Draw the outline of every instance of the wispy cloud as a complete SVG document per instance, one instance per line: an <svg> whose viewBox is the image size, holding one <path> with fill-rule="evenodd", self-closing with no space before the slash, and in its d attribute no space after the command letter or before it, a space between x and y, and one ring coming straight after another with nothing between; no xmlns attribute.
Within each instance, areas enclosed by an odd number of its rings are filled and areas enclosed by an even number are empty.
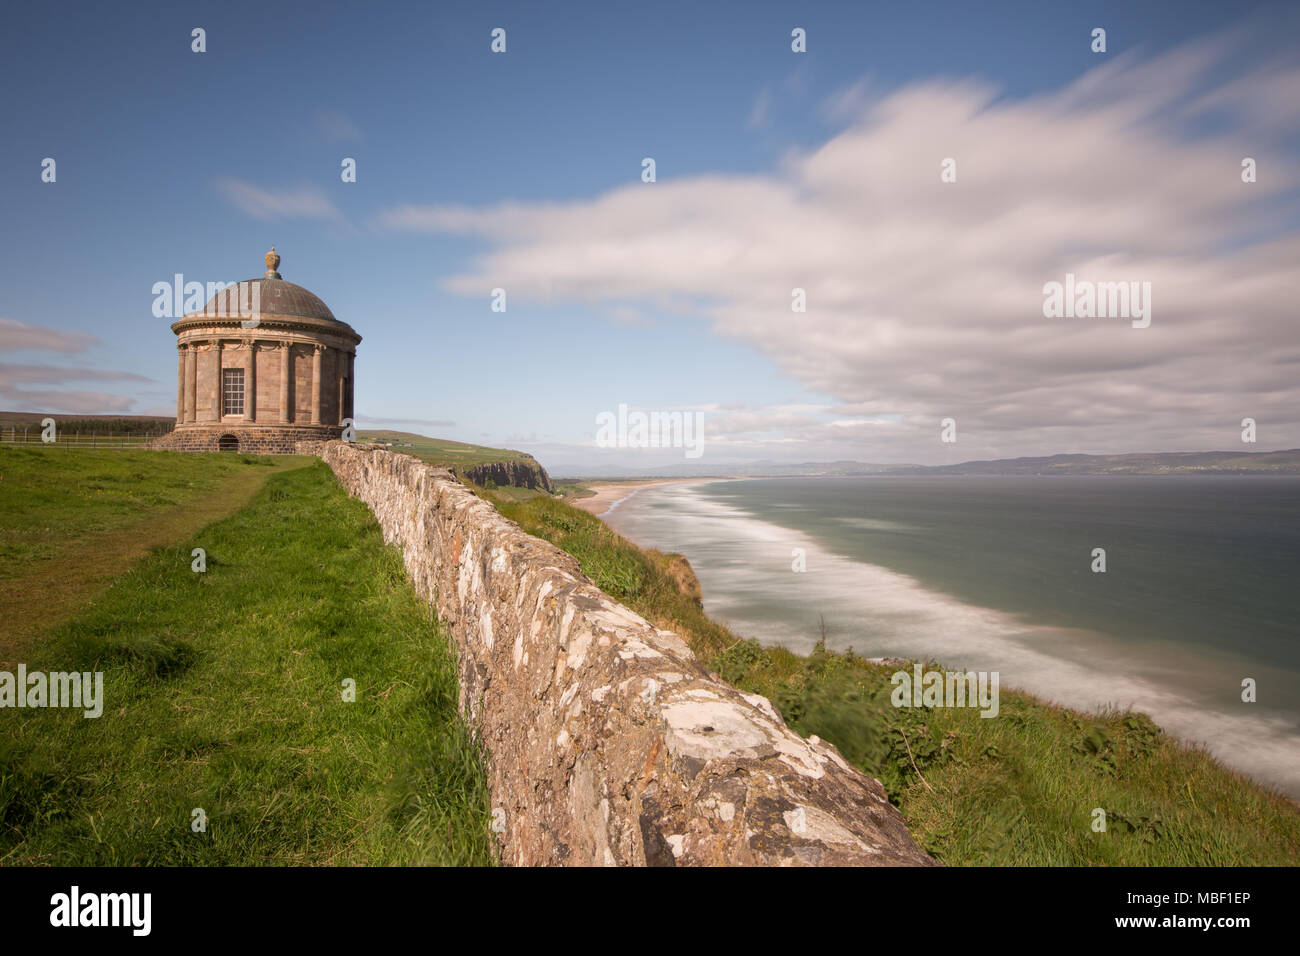
<svg viewBox="0 0 1300 956"><path fill-rule="evenodd" d="M628 327L641 327L646 328L655 326L656 322L653 316L649 314L644 310L625 304L616 304L607 308L605 314L616 324Z"/></svg>
<svg viewBox="0 0 1300 956"><path fill-rule="evenodd" d="M355 420L358 424L379 425L411 425L446 428L455 427L456 422L448 420L437 420L414 418L400 418L377 416L370 416L356 415Z"/></svg>
<svg viewBox="0 0 1300 956"><path fill-rule="evenodd" d="M87 383L153 383L152 379L130 371L79 366L63 366L38 363L0 363L0 404L12 410L84 414L111 412L129 412L137 402L133 396L77 387ZM95 336L85 333L69 333L0 318L0 351L34 350L61 353L82 353L101 344ZM30 386L65 386L61 387L35 387Z"/></svg>
<svg viewBox="0 0 1300 956"><path fill-rule="evenodd" d="M0 351L7 352L23 350L37 350L70 353L84 352L88 348L100 344L99 340L89 333L61 331L42 326L31 325L7 318L0 318Z"/></svg>
<svg viewBox="0 0 1300 956"><path fill-rule="evenodd" d="M358 141L362 139L362 133L359 127L347 116L341 113L333 111L318 111L315 117L316 128L327 139L337 142L347 142Z"/></svg>
<svg viewBox="0 0 1300 956"><path fill-rule="evenodd" d="M818 444L826 454L861 454L880 460L1232 446L1244 416L1268 423L1266 448L1300 445L1300 351L1294 347L1299 165L1285 146L1300 130L1300 73L1292 62L1237 65L1239 35L1195 43L1148 60L1134 53L1113 57L1061 90L1014 101L979 79L932 80L880 94L866 84L844 91L826 105L827 115L853 118L847 128L768 175L713 175L632 185L571 203L395 207L379 217L388 228L482 236L490 247L468 272L448 278L446 288L471 296L498 284L520 294L623 306L665 300L694 303L715 331L758 348L812 393L834 397L836 425L818 416L780 420L785 435ZM1070 273L1103 281L1147 281L1153 285L1153 324L1144 330L1116 320L1043 318L1043 285ZM1268 173L1249 185L1239 176L1243 157L1254 156ZM940 420L957 418L959 446L939 446ZM791 291L806 289L807 313L791 313ZM941 161L956 159L957 182L940 181ZM1290 105L1274 110L1232 106L1254 101Z"/></svg>
<svg viewBox="0 0 1300 956"><path fill-rule="evenodd" d="M108 412L129 412L135 404L134 396L75 387L89 382L153 382L148 378L132 372L118 370L29 364L0 363L0 402L12 410L88 414ZM62 385L74 387L56 388L31 388L32 385Z"/></svg>
<svg viewBox="0 0 1300 956"><path fill-rule="evenodd" d="M227 177L217 179L217 187L229 201L246 214L262 221L269 221L289 219L342 220L342 213L321 189L313 186L279 189L267 189L243 180Z"/></svg>
<svg viewBox="0 0 1300 956"><path fill-rule="evenodd" d="M0 381L11 384L21 382L28 383L32 382L53 383L75 380L149 382L153 380L129 371L39 365L24 365L0 363Z"/></svg>
<svg viewBox="0 0 1300 956"><path fill-rule="evenodd" d="M109 392L72 389L20 389L0 380L0 399L10 411L34 411L65 414L131 413L136 401L132 397Z"/></svg>
<svg viewBox="0 0 1300 956"><path fill-rule="evenodd" d="M762 129L770 125L770 114L772 103L772 94L770 88L766 87L756 96L746 123L746 128L753 130Z"/></svg>

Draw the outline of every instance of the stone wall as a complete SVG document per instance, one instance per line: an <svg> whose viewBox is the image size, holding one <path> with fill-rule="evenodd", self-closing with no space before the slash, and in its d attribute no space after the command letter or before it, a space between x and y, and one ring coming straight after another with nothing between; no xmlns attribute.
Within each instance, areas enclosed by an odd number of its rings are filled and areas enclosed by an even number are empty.
<svg viewBox="0 0 1300 956"><path fill-rule="evenodd" d="M413 586L435 607L459 654L461 710L487 749L494 814L502 861L519 865L832 865L934 865L916 845L879 783L854 769L827 743L792 733L766 698L738 691L704 670L679 636L652 625L590 584L571 556L519 529L445 471L405 455L333 441L301 444L297 450L321 455L347 490L371 507L387 541L399 545Z"/></svg>

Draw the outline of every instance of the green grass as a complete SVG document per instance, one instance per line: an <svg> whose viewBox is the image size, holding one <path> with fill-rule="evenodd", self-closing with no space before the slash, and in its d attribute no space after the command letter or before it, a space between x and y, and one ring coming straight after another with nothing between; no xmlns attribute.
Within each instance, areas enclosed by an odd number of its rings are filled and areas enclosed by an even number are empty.
<svg viewBox="0 0 1300 956"><path fill-rule="evenodd" d="M554 494L567 500L591 497L597 493L590 487L590 482L580 479L553 479L552 482Z"/></svg>
<svg viewBox="0 0 1300 956"><path fill-rule="evenodd" d="M387 430L365 430L357 432L357 441L362 442L375 442L390 446L394 451L414 456L435 465L451 468L455 467L468 468L476 465L515 461L536 464L535 458L525 453L507 449L500 449L428 437L413 433Z"/></svg>
<svg viewBox="0 0 1300 956"><path fill-rule="evenodd" d="M244 506L275 472L304 465L310 458L221 455L188 455L174 452L0 447L0 665L16 662L43 632L69 618L153 547L173 543Z"/></svg>
<svg viewBox="0 0 1300 956"><path fill-rule="evenodd" d="M1026 694L1000 690L1000 716L989 720L970 708L894 708L889 677L899 667L875 665L855 655L818 651L807 657L742 639L706 616L690 592L681 557L641 551L591 515L549 496L514 502L478 488L507 517L572 554L595 584L657 625L681 633L704 664L740 688L769 697L795 731L829 740L853 763L881 780L920 844L940 860L955 865L1159 865L1190 866L1293 865L1300 863L1300 810L1288 800L1216 763L1206 752L1171 741L1145 715L1120 712L1090 715L1055 707ZM1107 833L1092 832L1093 809L1107 811Z"/></svg>
<svg viewBox="0 0 1300 956"><path fill-rule="evenodd" d="M189 505L221 491L240 475L252 472L260 483L266 472L284 466L284 460L265 456L199 455L141 450L96 451L88 449L0 446L0 583L22 577L33 563L54 559L96 535L121 531L142 519L155 520L162 510Z"/></svg>
<svg viewBox="0 0 1300 956"><path fill-rule="evenodd" d="M517 487L513 486L498 486L494 487L488 486L499 499L512 502L519 502L528 500L535 497L548 494L543 490Z"/></svg>
<svg viewBox="0 0 1300 956"><path fill-rule="evenodd" d="M389 864L487 864L493 860L488 788L475 743L457 715L457 678L452 652L428 609L408 585L399 555L385 544L366 506L345 496L324 463L273 475L248 506L181 543L156 549L119 579L89 608L44 636L26 662L31 670L101 670L104 674L105 712L96 720L65 710L5 710L0 750L0 864L124 865ZM191 572L191 548L207 549L207 573ZM219 471L231 466L223 456L195 456ZM205 833L190 827L196 807L208 817ZM343 680L356 683L356 702L343 701Z"/></svg>

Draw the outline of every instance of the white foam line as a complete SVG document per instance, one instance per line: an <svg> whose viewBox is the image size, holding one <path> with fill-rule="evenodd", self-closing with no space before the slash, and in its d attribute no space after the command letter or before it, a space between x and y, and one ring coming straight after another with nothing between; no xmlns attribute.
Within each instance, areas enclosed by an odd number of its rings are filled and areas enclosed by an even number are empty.
<svg viewBox="0 0 1300 956"><path fill-rule="evenodd" d="M622 504L630 499L642 491L646 490L646 488L638 488L625 495L613 501L599 516L603 517L613 511ZM654 487L661 487L659 486L651 486Z"/></svg>
<svg viewBox="0 0 1300 956"><path fill-rule="evenodd" d="M703 496L690 486L659 486L672 508L622 513L619 531L650 546L686 554L700 577L707 611L732 623L739 633L806 653L814 642L811 635L792 636L788 625L756 616L754 603L773 599L791 608L853 620L861 630L851 636L833 632L832 644L869 656L893 656L938 661L947 666L1000 671L1003 686L1016 687L1074 709L1093 710L1110 705L1148 713L1163 729L1187 741L1202 743L1223 762L1300 797L1300 727L1281 717L1230 714L1198 702L1173 686L1174 669L1113 650L1114 644L1089 631L1039 626L1009 613L973 605L928 587L909 575L834 554L805 533L758 519L749 513ZM1085 656L1092 642L1095 661L1069 660L1052 651L1053 644ZM791 569L792 548L805 550L808 571L795 574ZM1193 664L1190 650L1179 666Z"/></svg>
<svg viewBox="0 0 1300 956"><path fill-rule="evenodd" d="M625 502L643 492L657 488L662 489L670 487L692 487L698 484L707 483L711 479L703 479L698 482L667 482L648 484L636 488L627 494L613 501L598 517L602 517L610 513Z"/></svg>

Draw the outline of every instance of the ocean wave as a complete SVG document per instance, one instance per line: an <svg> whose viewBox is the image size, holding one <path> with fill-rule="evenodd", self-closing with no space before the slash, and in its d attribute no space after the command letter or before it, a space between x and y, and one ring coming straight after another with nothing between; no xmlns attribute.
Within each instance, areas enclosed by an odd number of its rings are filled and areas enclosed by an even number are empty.
<svg viewBox="0 0 1300 956"><path fill-rule="evenodd" d="M818 638L818 617L825 616L828 646L869 656L934 660L948 666L1000 672L1002 684L1075 709L1128 708L1147 713L1171 735L1203 745L1224 763L1300 798L1300 723L1286 714L1260 710L1251 715L1228 713L1194 694L1179 676L1195 672L1200 664L1224 670L1222 657L1198 661L1193 651L1180 648L1177 662L1084 629L1041 626L1009 612L974 605L928 586L910 575L834 553L806 533L766 521L741 508L705 494L698 485L657 486L616 517L617 530L638 544L686 554L702 584L706 612L748 637L806 654ZM855 526L883 530L894 522L863 517ZM799 550L807 570L791 570Z"/></svg>

